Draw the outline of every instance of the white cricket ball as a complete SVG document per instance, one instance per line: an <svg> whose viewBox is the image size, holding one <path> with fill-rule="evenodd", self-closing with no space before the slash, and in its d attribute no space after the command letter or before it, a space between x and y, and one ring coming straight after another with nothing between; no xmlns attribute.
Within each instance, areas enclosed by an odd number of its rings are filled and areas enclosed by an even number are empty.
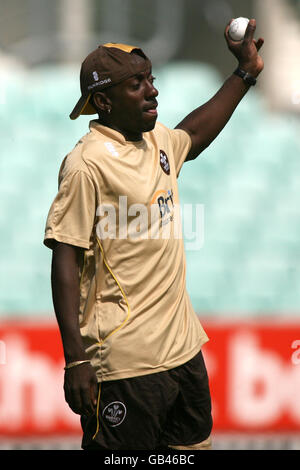
<svg viewBox="0 0 300 470"><path fill-rule="evenodd" d="M240 17L233 20L230 25L229 32L228 31L230 38L234 41L240 41L244 39L245 34L249 21L249 19L242 17Z"/></svg>

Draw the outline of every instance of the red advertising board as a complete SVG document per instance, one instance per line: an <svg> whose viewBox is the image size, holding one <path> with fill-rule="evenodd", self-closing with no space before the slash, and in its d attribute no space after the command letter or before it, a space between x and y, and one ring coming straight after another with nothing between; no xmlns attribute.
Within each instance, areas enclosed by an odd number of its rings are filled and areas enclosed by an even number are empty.
<svg viewBox="0 0 300 470"><path fill-rule="evenodd" d="M211 340L202 348L205 358L210 379L213 407L214 431L259 432L279 431L300 432L300 322L277 322L272 319L268 321L250 322L218 321L201 321ZM63 390L63 369L64 363L59 332L55 323L36 321L27 321L3 322L0 328L0 435L9 437L30 436L72 435L81 433L79 419L65 404Z"/></svg>
<svg viewBox="0 0 300 470"><path fill-rule="evenodd" d="M0 434L11 437L18 436L47 436L60 433L75 434L80 432L79 417L70 410L64 400L63 386L64 364L62 348L59 334L56 324L36 321L21 322L20 321L3 323L0 328L1 351L0 380Z"/></svg>
<svg viewBox="0 0 300 470"><path fill-rule="evenodd" d="M291 432L300 431L300 322L282 322L271 319L267 322L230 322L224 323L210 322L204 324L211 341L203 348L209 374L213 401L214 423L214 429L220 431L257 432L282 431Z"/></svg>

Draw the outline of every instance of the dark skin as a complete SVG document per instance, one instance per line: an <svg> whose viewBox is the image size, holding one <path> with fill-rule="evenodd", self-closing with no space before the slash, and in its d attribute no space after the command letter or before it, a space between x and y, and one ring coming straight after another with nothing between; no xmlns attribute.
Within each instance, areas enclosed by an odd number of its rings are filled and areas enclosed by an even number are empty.
<svg viewBox="0 0 300 470"><path fill-rule="evenodd" d="M249 89L249 86L239 77L233 74L229 77L221 88L212 99L203 105L196 109L178 124L177 127L188 132L192 140L192 148L186 160L191 160L196 158L202 151L208 147L211 143L219 134L227 123L236 108ZM244 41L240 42L235 42L230 39L228 32L231 21L227 25L224 35L229 49L234 55L238 59L239 67L252 75L256 78L263 69L264 65L263 60L258 53L265 41L261 38L254 40L254 35L256 28L256 22L253 18L249 23L245 35Z"/></svg>
<svg viewBox="0 0 300 470"><path fill-rule="evenodd" d="M122 133L127 141L138 141L142 140L142 134L153 129L157 118L157 113L156 108L158 104L156 99L158 95L158 91L154 86L154 78L150 68L114 86L107 89L103 92L98 92L94 94L93 99L94 107L97 109L101 123Z"/></svg>
<svg viewBox="0 0 300 470"><path fill-rule="evenodd" d="M121 133L127 141L142 141L142 134L153 129L157 118L156 108L158 92L154 86L154 79L149 68L143 72L101 92L95 93L92 98L94 106L99 114L99 122ZM62 338L66 363L87 359L80 332L78 316L79 306L79 268L83 254L83 249L62 243L56 242L53 249L52 270L52 290L54 307ZM238 104L247 92L249 88L239 76L231 75L217 93L208 102L194 110L179 123L176 128L185 130L191 137L192 145L186 160L195 159L220 133L232 115ZM66 369L64 387L66 400L70 407L75 413L89 415L95 412L97 401L97 382L94 370L88 362L67 370ZM229 49L237 59L239 67L257 77L263 69L264 64L262 59L258 53L264 42L262 38L255 40L254 35L256 27L256 23L253 18L249 23L244 40L240 42L231 41L228 36L229 22L225 30L225 38Z"/></svg>
<svg viewBox="0 0 300 470"><path fill-rule="evenodd" d="M80 294L79 289L79 268L83 254L83 250L75 246L56 242L53 249L51 279L52 283L52 294L54 307L62 339L66 364L76 361L87 359L80 332L78 315ZM92 365L85 363L80 365L66 370L64 384L65 398L70 407L75 413L87 415L93 414L95 409L97 397L97 380Z"/></svg>

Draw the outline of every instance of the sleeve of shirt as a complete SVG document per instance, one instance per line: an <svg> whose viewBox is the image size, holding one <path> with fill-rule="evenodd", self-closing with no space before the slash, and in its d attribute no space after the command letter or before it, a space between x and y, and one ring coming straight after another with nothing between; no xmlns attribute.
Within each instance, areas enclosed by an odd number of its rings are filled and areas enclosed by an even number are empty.
<svg viewBox="0 0 300 470"><path fill-rule="evenodd" d="M183 164L191 148L192 144L191 138L187 132L181 129L170 129L169 132L172 144L174 156L177 177L178 177Z"/></svg>
<svg viewBox="0 0 300 470"><path fill-rule="evenodd" d="M89 250L91 233L93 229L96 210L96 197L94 185L89 175L83 171L77 171L65 176L60 183L58 192L51 206L47 219L45 231L44 243L47 247L52 248L54 240L80 247Z"/></svg>

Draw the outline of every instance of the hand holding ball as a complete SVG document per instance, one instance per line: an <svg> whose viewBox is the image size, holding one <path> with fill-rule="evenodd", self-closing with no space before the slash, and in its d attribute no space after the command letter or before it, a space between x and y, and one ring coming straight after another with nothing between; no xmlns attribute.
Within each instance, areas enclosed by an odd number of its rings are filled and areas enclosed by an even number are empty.
<svg viewBox="0 0 300 470"><path fill-rule="evenodd" d="M234 41L238 42L244 39L245 34L249 21L249 19L242 17L240 17L233 20L230 25L228 33L230 38Z"/></svg>

